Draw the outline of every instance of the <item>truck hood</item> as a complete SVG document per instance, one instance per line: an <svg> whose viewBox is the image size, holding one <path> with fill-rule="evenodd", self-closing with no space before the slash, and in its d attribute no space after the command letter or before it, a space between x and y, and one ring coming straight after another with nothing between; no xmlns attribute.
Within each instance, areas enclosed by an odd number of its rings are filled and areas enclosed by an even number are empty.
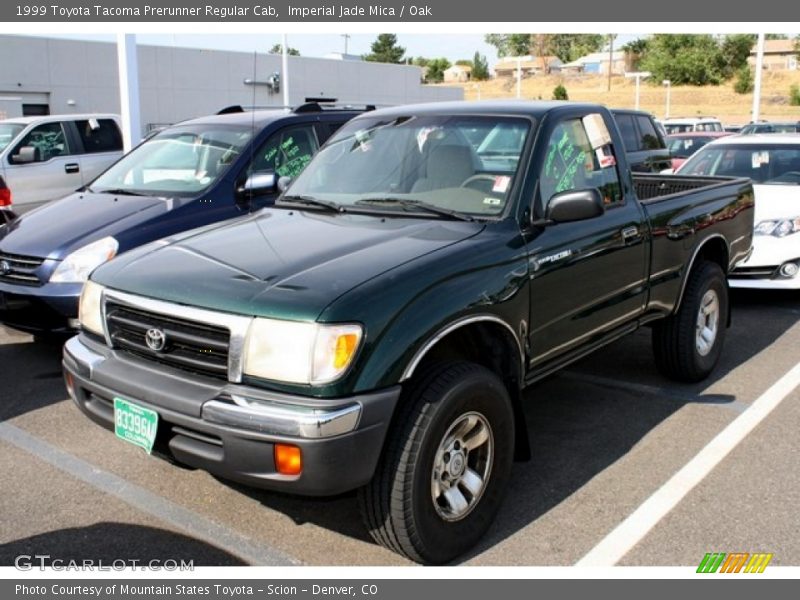
<svg viewBox="0 0 800 600"><path fill-rule="evenodd" d="M92 279L111 288L157 299L233 313L296 320L315 320L326 306L343 294L364 282L405 263L474 236L484 227L478 223L351 214L332 214L309 211L266 209L256 215L187 235L179 235L159 247L157 243L122 256L101 267L93 274Z"/></svg>
<svg viewBox="0 0 800 600"><path fill-rule="evenodd" d="M757 184L753 185L755 201L755 223L765 220L796 218L800 217L800 185L772 185Z"/></svg>
<svg viewBox="0 0 800 600"><path fill-rule="evenodd" d="M174 209L182 204L182 200L137 196L117 196L99 193L75 193L60 200L49 203L20 217L7 227L0 231L0 249L6 253L60 260L73 251L100 238L112 236L135 227L156 216Z"/></svg>

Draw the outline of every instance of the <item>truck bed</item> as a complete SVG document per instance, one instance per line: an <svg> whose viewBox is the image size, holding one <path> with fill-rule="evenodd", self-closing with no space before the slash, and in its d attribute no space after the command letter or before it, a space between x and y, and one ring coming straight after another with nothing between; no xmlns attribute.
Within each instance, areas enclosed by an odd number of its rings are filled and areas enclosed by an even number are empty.
<svg viewBox="0 0 800 600"><path fill-rule="evenodd" d="M712 188L716 186L728 186L740 179L739 184L748 182L746 178L723 177L646 174L634 173L633 178L636 194L642 204L647 204L665 199L676 194L697 190L701 188Z"/></svg>

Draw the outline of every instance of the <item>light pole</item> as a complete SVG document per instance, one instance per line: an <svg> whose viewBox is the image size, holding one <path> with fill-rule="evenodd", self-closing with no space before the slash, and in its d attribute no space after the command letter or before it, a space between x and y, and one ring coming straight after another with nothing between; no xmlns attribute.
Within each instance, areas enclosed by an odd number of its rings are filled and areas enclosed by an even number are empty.
<svg viewBox="0 0 800 600"><path fill-rule="evenodd" d="M521 70L521 64L523 60L528 61L533 60L533 56L528 55L524 56L516 56L517 64L517 74L516 91L516 95L517 99L521 99L521 81L522 77Z"/></svg>
<svg viewBox="0 0 800 600"><path fill-rule="evenodd" d="M671 81L669 80L663 80L662 83L666 88L666 98L665 115L664 119L668 119L670 115L670 103Z"/></svg>
<svg viewBox="0 0 800 600"><path fill-rule="evenodd" d="M760 105L761 85L763 65L763 60L765 40L765 34L759 32L757 42L757 50L755 70L754 86L752 110L751 121L756 123L759 119L760 113Z"/></svg>
<svg viewBox="0 0 800 600"><path fill-rule="evenodd" d="M635 78L636 82L635 91L635 108L637 111L640 107L640 81L649 77L652 74L649 72L632 72L624 74L626 78Z"/></svg>

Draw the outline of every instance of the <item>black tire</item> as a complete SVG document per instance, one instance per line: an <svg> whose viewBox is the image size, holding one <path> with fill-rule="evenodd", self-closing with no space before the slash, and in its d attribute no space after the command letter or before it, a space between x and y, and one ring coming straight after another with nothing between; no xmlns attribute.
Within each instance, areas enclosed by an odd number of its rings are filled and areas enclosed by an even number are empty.
<svg viewBox="0 0 800 600"><path fill-rule="evenodd" d="M500 506L510 474L514 452L514 413L507 390L500 379L485 367L465 362L438 365L414 383L405 394L372 481L359 491L359 499L366 526L377 543L420 563L439 564L450 562L474 546L490 526ZM467 419L475 419L474 414L484 418L478 428L488 423L491 459L475 465L475 469L490 467L481 493L474 496L462 492L462 497L472 498L472 508L456 520L449 520L439 513L445 509L434 504L434 461L442 456L440 444L455 424ZM483 447L466 452L465 459L471 468L474 461Z"/></svg>
<svg viewBox="0 0 800 600"><path fill-rule="evenodd" d="M696 265L689 275L680 309L673 315L654 325L652 339L656 365L663 375L674 380L684 382L697 382L703 380L713 371L720 357L728 321L729 308L728 287L724 273L718 264L704 261ZM718 304L716 333L711 344L702 351L698 348L698 324L701 307L708 294L715 294Z"/></svg>

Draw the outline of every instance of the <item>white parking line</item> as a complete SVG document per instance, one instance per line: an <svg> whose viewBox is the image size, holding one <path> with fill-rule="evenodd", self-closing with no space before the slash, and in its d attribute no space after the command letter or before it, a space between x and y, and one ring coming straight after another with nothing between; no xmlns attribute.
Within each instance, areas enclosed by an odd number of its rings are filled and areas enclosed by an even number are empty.
<svg viewBox="0 0 800 600"><path fill-rule="evenodd" d="M800 385L800 362L757 399L747 409L716 436L691 460L582 558L575 566L613 566L621 559L639 542L759 424L795 389Z"/></svg>
<svg viewBox="0 0 800 600"><path fill-rule="evenodd" d="M113 496L141 511L174 526L195 538L240 558L252 565L279 566L300 564L296 560L264 544L260 544L232 530L113 474L102 470L91 464L29 434L16 426L6 423L0 423L0 439L19 448L103 492Z"/></svg>

